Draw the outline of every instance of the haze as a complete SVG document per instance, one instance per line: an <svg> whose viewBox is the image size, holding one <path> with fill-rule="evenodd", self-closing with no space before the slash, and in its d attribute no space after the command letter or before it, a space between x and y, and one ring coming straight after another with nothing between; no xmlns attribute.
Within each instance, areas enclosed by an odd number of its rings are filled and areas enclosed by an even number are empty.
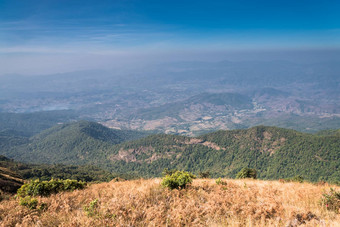
<svg viewBox="0 0 340 227"><path fill-rule="evenodd" d="M340 61L340 3L336 1L173 1L12 1L0 1L0 111L4 113L32 113L49 110L52 115L66 110L69 119L77 120L82 119L92 120L113 128L126 129L151 130L173 134L196 135L219 129L245 128L260 124L273 125L309 132L340 127Z"/></svg>
<svg viewBox="0 0 340 227"><path fill-rule="evenodd" d="M109 69L124 65L128 66L164 61L196 60L213 61L230 60L234 61L251 60L289 60L295 62L338 60L340 43L340 21L339 17L340 3L336 1L216 1L211 2L201 1L126 1L47 1L37 0L33 1L3 0L0 4L0 74L47 74L92 69Z"/></svg>

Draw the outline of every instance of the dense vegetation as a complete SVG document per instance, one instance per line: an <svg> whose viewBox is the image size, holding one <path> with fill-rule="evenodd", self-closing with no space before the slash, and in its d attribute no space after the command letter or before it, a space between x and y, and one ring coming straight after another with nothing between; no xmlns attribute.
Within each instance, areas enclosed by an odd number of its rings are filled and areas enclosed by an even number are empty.
<svg viewBox="0 0 340 227"><path fill-rule="evenodd" d="M17 195L21 197L32 196L48 196L52 194L54 194L65 191L73 191L77 189L83 189L86 187L86 183L81 181L66 179L67 180L56 179L52 179L49 181L44 181L36 180L26 183L19 188L17 192Z"/></svg>
<svg viewBox="0 0 340 227"><path fill-rule="evenodd" d="M192 138L170 135L153 135L139 140L118 145L108 155L106 162L106 168L116 171L128 172L132 174L139 174L143 176L157 176L165 168L174 168L193 172L197 174L201 172L209 171L212 177L234 177L243 167L256 168L257 172L257 177L261 179L269 179L290 178L299 175L310 181L326 180L335 182L340 180L340 155L339 151L340 141L339 136L320 136L296 132L296 131L270 127L260 126L245 130L220 131L213 133L207 134L198 138Z"/></svg>
<svg viewBox="0 0 340 227"><path fill-rule="evenodd" d="M246 168L246 167L242 169L241 170L236 176L237 179L241 179L250 178L256 179L257 177L257 173L255 169Z"/></svg>
<svg viewBox="0 0 340 227"><path fill-rule="evenodd" d="M147 135L146 133L128 130L116 130L107 128L97 123L85 121L79 121L79 122L60 124L44 131L32 137L24 144L6 149L0 150L1 154L14 159L27 162L52 164L56 163L71 164L95 164L97 160L103 158L103 153L114 145L125 141L139 138Z"/></svg>
<svg viewBox="0 0 340 227"><path fill-rule="evenodd" d="M211 177L234 177L244 167L257 169L257 178L266 179L292 178L296 176L302 176L305 180L314 181L322 180L336 182L340 181L340 139L338 133L329 133L325 136L302 133L296 131L274 127L257 126L253 128L227 131L223 130L193 138L181 136L160 134L152 135L133 141L127 141L143 136L147 134L132 131L112 130L98 124L83 121L70 124L64 124L56 126L30 138L30 144L15 146L2 152L12 158L29 162L57 164L56 163L80 165L90 164L114 173L145 177L159 176L164 168L175 169L193 172L198 175L203 172L209 172ZM56 170L62 168L55 165Z"/></svg>
<svg viewBox="0 0 340 227"><path fill-rule="evenodd" d="M6 173L19 179L12 191L16 191L16 189L20 187L22 183L22 179L29 180L33 180L38 179L42 180L61 179L70 179L89 182L94 181L109 181L117 177L128 178L132 178L127 175L122 174L120 175L114 174L95 166L85 165L80 165L78 166L74 165L52 164L54 165L42 164L30 164L17 162L0 155L0 179L1 177L1 171L7 170Z"/></svg>
<svg viewBox="0 0 340 227"><path fill-rule="evenodd" d="M316 133L316 135L325 136L340 136L340 129L330 129L328 130L322 130Z"/></svg>
<svg viewBox="0 0 340 227"><path fill-rule="evenodd" d="M175 171L171 173L164 176L161 183L162 185L163 186L168 188L172 190L173 189L183 189L185 188L192 183L192 181L195 177L194 175L189 172L183 171Z"/></svg>
<svg viewBox="0 0 340 227"><path fill-rule="evenodd" d="M56 124L60 122L66 122L71 120L76 119L76 115L71 111L62 110L58 111L48 111L29 113L0 113L0 132L4 131L8 131L14 132L18 135L23 136L33 136L33 135L51 127Z"/></svg>
<svg viewBox="0 0 340 227"><path fill-rule="evenodd" d="M5 192L14 193L18 190L17 189L21 187L24 181L23 180L21 176L15 172L10 170L11 169L6 168L1 165L0 166L0 202L1 200L1 192ZM1 155L0 158L1 160Z"/></svg>

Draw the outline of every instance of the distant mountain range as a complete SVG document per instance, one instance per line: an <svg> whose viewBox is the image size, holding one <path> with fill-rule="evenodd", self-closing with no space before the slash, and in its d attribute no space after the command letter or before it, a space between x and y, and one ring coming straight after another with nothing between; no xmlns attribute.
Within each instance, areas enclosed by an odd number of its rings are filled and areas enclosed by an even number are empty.
<svg viewBox="0 0 340 227"><path fill-rule="evenodd" d="M43 122L35 126L35 129L44 128L51 119L46 119L47 115L52 116L55 110L57 120L62 114L69 120L77 120L81 119L100 122L107 126L114 128L136 130L155 130L162 133L194 136L221 129L234 129L247 128L261 124L289 128L305 132L315 132L326 129L336 129L340 127L340 67L338 62L322 62L311 64L300 64L284 61L249 61L239 62L222 61L218 62L173 62L110 71L96 70L83 71L49 75L29 76L12 75L0 76L0 123L2 114L25 113L41 113Z"/></svg>
<svg viewBox="0 0 340 227"><path fill-rule="evenodd" d="M340 130L323 131L316 135L299 132L292 130L273 127L259 126L247 129L219 131L196 137L160 134L148 135L148 133L134 131L109 129L97 123L81 121L57 125L31 137L17 144L13 142L12 146L3 146L0 154L19 161L38 163L55 164L59 163L68 164L85 164L98 166L114 173L127 174L146 177L160 176L164 168L188 170L196 173L209 171L212 177L234 177L239 170L244 167L256 168L260 178L267 179L285 178L300 175L311 181L323 180L340 181ZM12 138L8 135L2 141L7 139L16 141L17 135Z"/></svg>

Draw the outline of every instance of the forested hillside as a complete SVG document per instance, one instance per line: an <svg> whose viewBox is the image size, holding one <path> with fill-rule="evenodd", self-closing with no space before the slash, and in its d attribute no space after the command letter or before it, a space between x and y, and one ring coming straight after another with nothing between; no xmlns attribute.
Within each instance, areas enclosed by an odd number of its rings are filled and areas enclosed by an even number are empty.
<svg viewBox="0 0 340 227"><path fill-rule="evenodd" d="M147 133L128 130L116 130L107 128L97 123L84 121L79 121L79 122L60 124L44 131L32 137L25 143L18 146L15 146L2 150L2 154L8 157L21 161L39 163L45 163L52 164L56 163L71 164L84 164L95 163L101 159L105 159L102 153L114 145L125 141L139 138L147 135Z"/></svg>
<svg viewBox="0 0 340 227"><path fill-rule="evenodd" d="M18 135L23 136L31 136L51 127L60 122L67 122L73 120L77 118L73 111L60 110L58 111L46 111L30 113L6 113L0 112L0 131L8 131L14 132Z"/></svg>
<svg viewBox="0 0 340 227"><path fill-rule="evenodd" d="M340 151L340 136L320 136L296 132L296 131L272 127L260 126L243 130L220 131L195 138L167 135L155 135L135 141L116 146L114 150L108 155L107 167L115 171L125 171L145 176L158 176L163 168L174 168L188 170L196 173L209 171L212 177L235 177L236 173L244 167L257 168L259 178L268 179L288 178L298 175L313 181L321 180L340 181Z"/></svg>
<svg viewBox="0 0 340 227"><path fill-rule="evenodd" d="M2 187L4 191L10 191L7 188L11 189L12 188L16 190L22 184L23 180L33 180L31 179L49 180L53 178L56 179L71 179L85 181L109 181L117 177L127 178L130 176L124 175L119 175L111 173L100 168L95 166L85 165L79 166L73 165L53 164L55 165L41 164L31 164L19 162L15 161L4 156L0 155L0 182L6 180L6 188ZM7 177L10 175L11 177ZM1 182L0 185L1 188Z"/></svg>
<svg viewBox="0 0 340 227"><path fill-rule="evenodd" d="M82 121L74 123L58 125L30 138L28 143L16 145L2 150L2 154L20 161L39 163L84 165L89 164L99 166L113 173L126 174L143 177L149 177L160 176L164 168L186 170L198 174L202 172L209 172L211 177L235 177L236 173L244 167L254 168L258 170L258 177L264 179L275 179L292 177L299 175L310 181L326 180L331 181L340 181L340 138L337 132L321 132L322 136L298 132L293 130L274 127L259 126L248 129L226 131L222 130L197 137L189 137L174 135L158 134L145 137L147 133L131 131L109 129L96 123Z"/></svg>

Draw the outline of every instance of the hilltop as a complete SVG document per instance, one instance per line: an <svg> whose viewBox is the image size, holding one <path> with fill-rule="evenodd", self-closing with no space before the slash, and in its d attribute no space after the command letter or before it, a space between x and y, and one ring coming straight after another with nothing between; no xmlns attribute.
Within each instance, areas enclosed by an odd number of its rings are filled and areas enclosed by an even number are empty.
<svg viewBox="0 0 340 227"><path fill-rule="evenodd" d="M146 133L128 130L120 130L110 129L97 123L85 121L79 121L77 122L60 124L45 130L40 133L30 137L27 143L12 147L4 151L2 155L21 161L39 163L43 163L84 164L94 163L97 159L101 157L102 153L114 145L125 141L139 138L148 135Z"/></svg>
<svg viewBox="0 0 340 227"><path fill-rule="evenodd" d="M318 185L307 183L283 183L276 181L244 180L235 180L223 179L226 185L217 185L213 179L195 179L191 187L181 190L170 190L161 187L159 179L129 181L94 184L83 190L78 190L71 192L64 192L46 197L37 197L39 204L44 204L45 209L30 210L26 207L18 205L18 199L12 198L0 202L0 219L3 226L12 226L16 225L31 226L37 225L48 226L182 226L296 226L304 224L303 226L337 226L340 221L340 216L333 212L326 209L326 205L320 202L325 192L329 192L330 186L339 192L339 187L327 185Z"/></svg>

